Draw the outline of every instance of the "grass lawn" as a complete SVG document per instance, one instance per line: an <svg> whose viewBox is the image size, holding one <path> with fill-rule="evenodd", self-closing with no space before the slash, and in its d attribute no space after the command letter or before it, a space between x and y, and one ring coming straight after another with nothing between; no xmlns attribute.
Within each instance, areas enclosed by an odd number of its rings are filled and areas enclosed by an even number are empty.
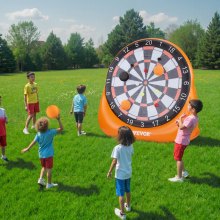
<svg viewBox="0 0 220 220"><path fill-rule="evenodd" d="M29 136L22 133L26 116L23 101L23 88L26 83L25 74L14 74L0 75L0 94L3 98L3 105L6 110L9 121L7 128L7 139L8 145L6 152L10 162L6 164L0 160L0 219L100 219L106 219L113 220L118 218L114 216L114 208L119 206L115 193L114 179L107 180L106 175L111 162L110 156L116 141L112 138L106 137L99 128L97 116L100 98L105 84L107 69L90 69L86 70L60 71L40 72L36 73L36 81L41 89L39 93L41 112L37 116L44 116L46 107L51 104L57 104L61 110L61 116L65 130L63 134L56 137L54 142L55 150L53 177L53 181L59 183L59 188L39 190L37 183L41 167L39 162L37 145L24 155L19 152L26 146L34 139L35 133L33 130ZM176 172L175 162L173 158L173 143L135 142L134 147L135 153L133 157L133 174L131 183L132 193L132 212L127 215L127 219L187 219L194 220L209 219L220 219L220 113L219 109L220 103L220 71L207 71L195 70L195 81L198 95L205 105L203 111L199 113L201 134L197 139L193 141L185 152L184 159L186 168L191 174L190 178L183 183L171 183L167 179L174 176ZM73 116L69 115L70 106L75 92L75 87L79 84L87 84L86 94L88 101L88 109L84 125L84 129L89 135L77 137ZM50 120L51 127L57 128L57 120Z"/></svg>

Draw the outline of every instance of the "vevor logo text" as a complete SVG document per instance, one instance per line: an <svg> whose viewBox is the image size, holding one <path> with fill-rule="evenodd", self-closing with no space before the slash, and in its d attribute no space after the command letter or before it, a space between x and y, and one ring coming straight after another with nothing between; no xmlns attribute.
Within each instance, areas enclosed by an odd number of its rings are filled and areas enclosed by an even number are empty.
<svg viewBox="0 0 220 220"><path fill-rule="evenodd" d="M139 131L133 131L133 134L137 136L150 136L151 134L151 132Z"/></svg>

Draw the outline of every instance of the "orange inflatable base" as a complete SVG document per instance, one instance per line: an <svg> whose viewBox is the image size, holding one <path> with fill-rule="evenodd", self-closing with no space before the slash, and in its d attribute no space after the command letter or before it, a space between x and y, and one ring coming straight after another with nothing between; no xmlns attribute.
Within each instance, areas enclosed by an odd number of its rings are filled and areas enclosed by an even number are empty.
<svg viewBox="0 0 220 220"><path fill-rule="evenodd" d="M115 137L117 136L118 128L122 126L126 126L130 127L133 132L136 139L137 140L149 141L156 142L174 142L177 132L178 128L176 124L176 121L180 115L184 114L182 113L187 113L187 107L188 105L186 104L178 115L178 116L173 119L169 122L164 125L156 127L150 128L145 128L135 127L125 123L118 118L112 111L109 106L105 96L105 91L104 89L102 96L99 108L99 113L98 118L100 127L104 133L108 136ZM198 136L200 132L198 126L197 126L192 133L190 140L194 139ZM188 103L190 99L196 99L197 97L194 89L191 89L191 92L186 103Z"/></svg>

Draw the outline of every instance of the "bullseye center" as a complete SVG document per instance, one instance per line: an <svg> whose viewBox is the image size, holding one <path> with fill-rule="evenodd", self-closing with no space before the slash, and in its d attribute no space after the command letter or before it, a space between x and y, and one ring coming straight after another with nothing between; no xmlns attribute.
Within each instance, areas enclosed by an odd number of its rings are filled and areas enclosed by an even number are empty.
<svg viewBox="0 0 220 220"><path fill-rule="evenodd" d="M148 81L146 80L144 80L143 83L146 87L148 85Z"/></svg>

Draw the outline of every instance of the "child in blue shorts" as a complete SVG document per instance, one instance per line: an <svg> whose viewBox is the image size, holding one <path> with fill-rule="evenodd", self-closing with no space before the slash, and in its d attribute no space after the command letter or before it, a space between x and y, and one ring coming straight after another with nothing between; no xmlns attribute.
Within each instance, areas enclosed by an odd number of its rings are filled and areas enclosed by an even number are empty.
<svg viewBox="0 0 220 220"><path fill-rule="evenodd" d="M130 182L132 171L132 165L131 167L133 151L134 152L132 144L134 143L135 139L133 133L130 128L126 126L123 126L119 128L118 133L118 145L114 147L113 151L112 152L111 158L113 158L109 171L106 178L110 178L112 174L112 170L116 167L115 171L116 187L116 194L119 198L119 202L120 208L121 209L115 208L115 213L118 217L122 219L126 219L126 215L124 211L125 208L127 212L131 210L131 205L130 201L131 199L130 186ZM124 201L124 196L126 192L126 204Z"/></svg>

